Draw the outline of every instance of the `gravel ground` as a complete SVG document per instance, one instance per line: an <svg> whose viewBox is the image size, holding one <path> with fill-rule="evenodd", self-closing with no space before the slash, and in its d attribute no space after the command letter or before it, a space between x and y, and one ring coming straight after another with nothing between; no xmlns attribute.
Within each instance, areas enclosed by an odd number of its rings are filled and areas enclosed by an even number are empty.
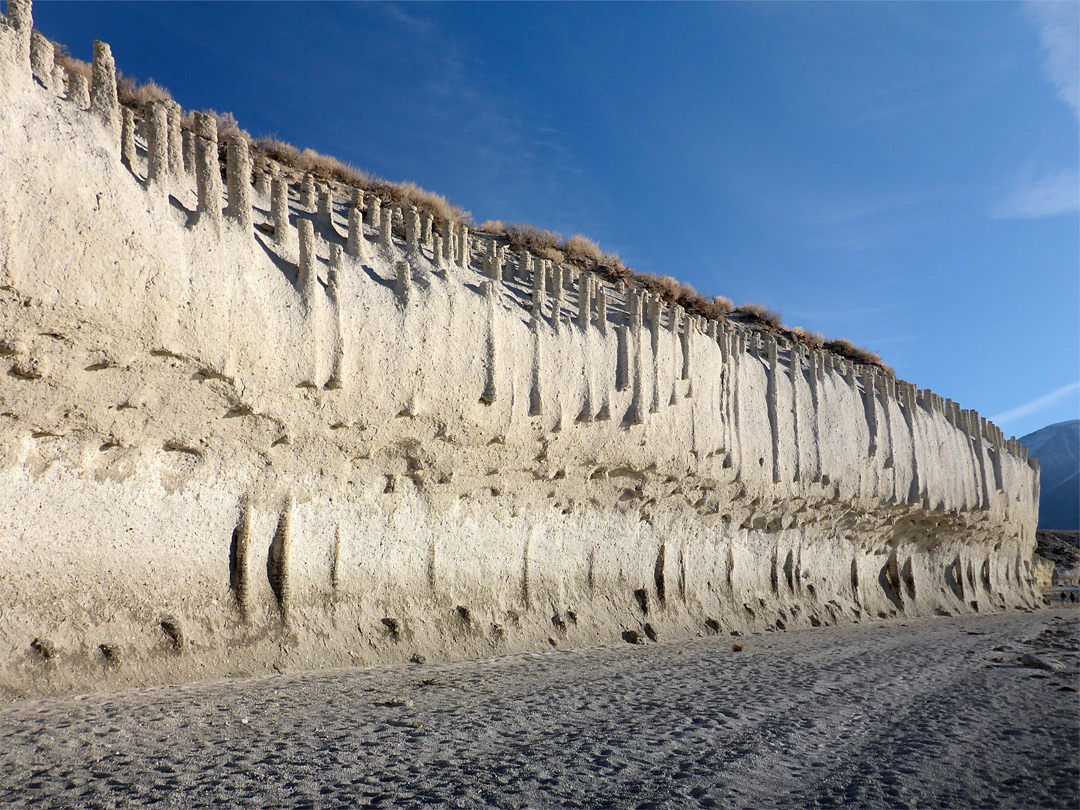
<svg viewBox="0 0 1080 810"><path fill-rule="evenodd" d="M336 807L393 806L510 807L1017 808L1080 807L1080 625L1076 609L838 627L751 636L535 654L450 664L336 671L134 691L0 706L0 807ZM1064 669L1058 672L1020 665L1024 652Z"/></svg>

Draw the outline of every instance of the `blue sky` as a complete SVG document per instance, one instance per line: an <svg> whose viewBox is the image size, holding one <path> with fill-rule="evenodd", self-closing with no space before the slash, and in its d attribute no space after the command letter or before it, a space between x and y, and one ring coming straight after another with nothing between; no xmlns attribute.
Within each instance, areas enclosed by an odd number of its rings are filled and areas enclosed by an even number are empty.
<svg viewBox="0 0 1080 810"><path fill-rule="evenodd" d="M254 136L267 134L338 157L392 181L412 180L470 211L477 221L525 222L564 234L584 233L640 271L670 274L706 293L779 308L786 322L879 351L901 377L995 418L1008 436L1080 416L1080 119L1077 82L1078 3L315 4L37 3L37 28L88 60L94 38L109 42L122 72L166 85L185 108L231 111Z"/></svg>

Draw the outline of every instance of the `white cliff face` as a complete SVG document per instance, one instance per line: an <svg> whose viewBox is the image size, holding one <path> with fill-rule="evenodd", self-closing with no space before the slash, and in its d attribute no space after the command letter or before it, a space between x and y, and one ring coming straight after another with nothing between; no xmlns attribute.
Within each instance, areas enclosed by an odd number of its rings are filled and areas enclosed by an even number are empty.
<svg viewBox="0 0 1080 810"><path fill-rule="evenodd" d="M488 654L546 646L830 623L870 616L951 614L1035 603L1030 581L1039 474L1020 449L971 411L850 362L729 323L707 322L633 289L490 246L489 238L405 211L406 240L391 235L392 209L343 190L322 195L317 213L299 176L276 175L272 196L251 186L251 159L242 140L229 139L225 185L207 121L193 134L194 176L184 171L174 109L136 114L135 154L121 162L121 115L107 98L86 109L33 80L17 29L0 26L0 361L0 606L0 689L15 695L115 683L183 679L289 667Z"/></svg>

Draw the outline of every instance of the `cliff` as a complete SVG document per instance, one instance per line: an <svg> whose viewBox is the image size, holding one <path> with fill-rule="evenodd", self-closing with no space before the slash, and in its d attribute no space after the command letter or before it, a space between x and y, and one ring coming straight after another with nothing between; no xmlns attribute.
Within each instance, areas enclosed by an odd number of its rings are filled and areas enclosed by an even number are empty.
<svg viewBox="0 0 1080 810"><path fill-rule="evenodd" d="M638 289L506 250L499 242L347 188L313 184L229 138L223 173L212 120L184 129L176 106L159 103L137 114L119 107L108 46L96 46L92 91L51 68L49 43L30 36L29 3L12 0L0 36L0 351L5 367L0 392L0 690L19 695L315 666L502 653L529 649L824 624L872 616L953 614L1035 604L1031 570L1039 474L1020 446L970 410L866 367L730 321L705 321Z"/></svg>
<svg viewBox="0 0 1080 810"><path fill-rule="evenodd" d="M1017 439L1039 463L1041 484L1039 504L1039 529L1080 532L1080 420L1070 420L1047 426Z"/></svg>

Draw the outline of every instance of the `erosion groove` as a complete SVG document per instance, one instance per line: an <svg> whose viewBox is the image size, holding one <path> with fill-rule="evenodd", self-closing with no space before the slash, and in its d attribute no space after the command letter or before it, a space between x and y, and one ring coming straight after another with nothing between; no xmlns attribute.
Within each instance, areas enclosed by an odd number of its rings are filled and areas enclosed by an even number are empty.
<svg viewBox="0 0 1080 810"><path fill-rule="evenodd" d="M953 614L1035 604L1030 561L1034 545L1039 473L1022 448L981 417L933 394L739 320L711 321L668 305L647 290L509 249L504 240L280 165L235 136L219 142L212 118L180 127L177 109L127 109L115 100L115 67L108 46L97 47L89 102L79 81L47 87L31 79L30 3L10 0L17 13L0 23L0 400L0 605L0 695L13 696L339 664L488 655L522 650L852 621L864 616Z"/></svg>

